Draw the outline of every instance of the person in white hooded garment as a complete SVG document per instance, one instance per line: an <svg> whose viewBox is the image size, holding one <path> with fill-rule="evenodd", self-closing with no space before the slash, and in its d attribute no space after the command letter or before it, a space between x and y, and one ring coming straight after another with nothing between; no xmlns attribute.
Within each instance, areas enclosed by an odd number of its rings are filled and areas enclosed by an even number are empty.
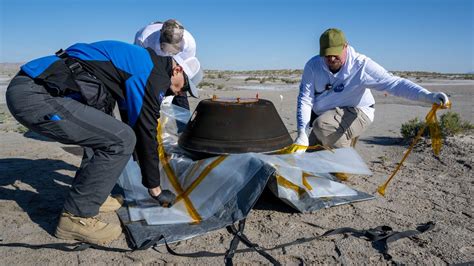
<svg viewBox="0 0 474 266"><path fill-rule="evenodd" d="M412 100L429 103L447 104L449 100L447 95L442 92L432 92L406 79L392 75L386 70L368 57L358 53L347 42L343 32L338 29L332 28L325 31L320 37L320 53L312 58L306 63L302 77L297 100L297 125L298 135L294 143L305 147L309 145L308 131L312 126L312 131L316 137L318 142L325 146L336 148L347 147L351 146L351 140L361 135L374 120L375 102L371 90L385 91L390 94ZM316 116L312 124L310 125L312 111ZM298 151L305 152L304 147Z"/></svg>

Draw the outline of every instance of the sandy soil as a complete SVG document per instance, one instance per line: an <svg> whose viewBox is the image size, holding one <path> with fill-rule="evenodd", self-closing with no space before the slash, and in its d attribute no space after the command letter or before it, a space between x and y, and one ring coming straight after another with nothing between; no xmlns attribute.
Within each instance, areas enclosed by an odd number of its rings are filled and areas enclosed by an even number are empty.
<svg viewBox="0 0 474 266"><path fill-rule="evenodd" d="M473 134L447 138L439 158L433 156L428 141L421 142L410 156L389 188L386 197L376 196L375 200L340 206L305 214L298 213L268 193L264 194L248 217L246 233L249 238L264 247L270 248L288 243L298 239L317 236L330 229L349 226L359 229L367 229L382 225L387 225L398 231L414 229L417 224L432 221L436 223L435 229L415 237L406 238L390 244L390 254L393 260L386 260L368 241L350 236L339 235L271 249L270 254L285 264L389 264L393 263L416 264L447 264L474 261L473 190ZM163 263L190 264L223 264L223 256L214 257L192 258L173 256L163 247L158 248L159 252L152 250L122 253L90 249L79 252L66 252L55 249L53 245L65 242L52 236L61 207L74 173L80 162L77 148L50 141L26 130L15 122L6 109L4 94L9 75L0 75L0 215L0 265L21 264L130 264L134 265ZM374 92L376 99L376 119L360 139L356 148L373 172L373 176L353 176L346 182L351 186L362 191L373 194L397 165L408 145L402 140L399 133L400 125L415 117L423 118L429 110L429 106ZM295 136L296 84L245 82L245 75L212 80L226 86L220 89L207 88L201 91L202 99L216 95L220 97L254 97L258 93L259 97L271 100L275 105L290 133ZM453 111L460 113L463 119L474 122L474 110L473 105L474 81L440 80L422 80L431 91L441 90L450 94L453 103ZM204 250L222 253L226 250L232 237L223 229L209 234L171 245L176 251L185 253ZM239 263L267 263L264 258L253 252L239 252L233 260ZM111 243L110 247L128 248L124 234L120 239ZM119 222L115 214L100 215L107 221ZM35 248L42 244L53 244L49 247ZM192 99L191 104L194 108L198 101Z"/></svg>

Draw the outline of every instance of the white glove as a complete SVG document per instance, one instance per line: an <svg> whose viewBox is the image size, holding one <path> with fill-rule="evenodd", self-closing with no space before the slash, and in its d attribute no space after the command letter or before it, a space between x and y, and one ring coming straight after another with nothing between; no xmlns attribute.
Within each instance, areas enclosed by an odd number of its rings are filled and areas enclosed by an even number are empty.
<svg viewBox="0 0 474 266"><path fill-rule="evenodd" d="M294 143L295 144L303 146L308 146L309 144L309 140L307 135L305 131L303 130L299 130L298 133L298 135ZM299 149L295 152L298 153L304 153L306 150L306 148L297 148Z"/></svg>
<svg viewBox="0 0 474 266"><path fill-rule="evenodd" d="M429 103L434 103L444 106L442 105L446 105L449 101L449 99L448 97L445 93L441 92L436 92L434 93L430 93L426 95L422 98L422 101Z"/></svg>

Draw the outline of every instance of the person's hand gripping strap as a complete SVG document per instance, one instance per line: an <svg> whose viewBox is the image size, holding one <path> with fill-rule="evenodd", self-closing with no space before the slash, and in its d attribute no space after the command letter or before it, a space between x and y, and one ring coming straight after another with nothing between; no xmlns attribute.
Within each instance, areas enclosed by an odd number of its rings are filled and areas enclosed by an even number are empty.
<svg viewBox="0 0 474 266"><path fill-rule="evenodd" d="M305 131L303 130L299 130L298 133L298 135L294 142L293 147L295 153L304 153L308 147L309 145L309 140L307 135Z"/></svg>
<svg viewBox="0 0 474 266"><path fill-rule="evenodd" d="M437 105L443 106L447 105L449 103L449 99L447 95L445 93L441 92L436 92L431 94L433 94L433 99L432 103L439 104Z"/></svg>
<svg viewBox="0 0 474 266"><path fill-rule="evenodd" d="M158 202L160 206L167 208L169 208L175 203L176 199L176 195L172 192L169 190L162 190L160 194L156 196L153 196L150 191L149 189L148 191L149 195Z"/></svg>
<svg viewBox="0 0 474 266"><path fill-rule="evenodd" d="M437 104L441 106L444 106L448 104L449 103L449 99L447 95L445 93L441 92L436 92L432 93L426 94L422 97L421 101L432 104Z"/></svg>

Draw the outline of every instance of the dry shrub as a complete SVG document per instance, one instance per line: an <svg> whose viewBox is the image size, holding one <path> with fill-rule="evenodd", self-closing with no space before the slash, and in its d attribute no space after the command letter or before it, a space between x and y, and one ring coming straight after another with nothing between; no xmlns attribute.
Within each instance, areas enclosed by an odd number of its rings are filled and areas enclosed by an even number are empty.
<svg viewBox="0 0 474 266"><path fill-rule="evenodd" d="M456 135L474 129L474 125L467 121L463 121L458 113L452 111L448 111L440 117L439 123L441 131L443 137ZM425 121L421 121L417 118L414 118L405 123L401 125L401 129L400 132L404 139L410 139L414 138L422 127L426 125ZM430 129L426 128L423 135L425 137L429 135L429 130Z"/></svg>
<svg viewBox="0 0 474 266"><path fill-rule="evenodd" d="M440 116L440 125L444 136L450 136L466 132L466 131L474 129L474 125L472 124L468 121L463 121L458 113L450 111L449 111Z"/></svg>
<svg viewBox="0 0 474 266"><path fill-rule="evenodd" d="M198 87L201 88L207 87L214 88L216 86L213 82L203 81L199 83Z"/></svg>
<svg viewBox="0 0 474 266"><path fill-rule="evenodd" d="M414 118L405 123L404 122L401 126L400 132L403 138L406 139L411 139L415 137L420 129L425 126L426 122L421 121L417 118ZM428 130L425 130L423 136L427 136L428 134Z"/></svg>

